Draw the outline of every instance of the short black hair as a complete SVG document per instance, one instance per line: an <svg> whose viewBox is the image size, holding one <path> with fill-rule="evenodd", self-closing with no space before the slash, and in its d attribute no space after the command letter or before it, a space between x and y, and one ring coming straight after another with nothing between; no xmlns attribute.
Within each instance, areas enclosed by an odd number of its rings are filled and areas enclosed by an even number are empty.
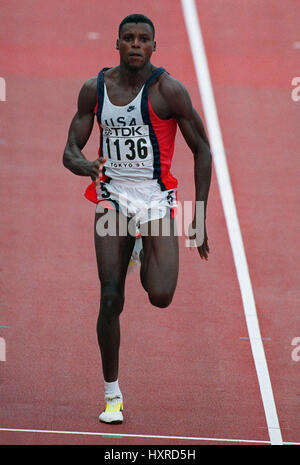
<svg viewBox="0 0 300 465"><path fill-rule="evenodd" d="M153 39L155 35L155 28L153 23L149 18L142 14L132 14L130 15L129 15L122 20L119 26L119 38L120 36L121 30L124 24L129 23L144 23L149 24L152 29L153 33Z"/></svg>

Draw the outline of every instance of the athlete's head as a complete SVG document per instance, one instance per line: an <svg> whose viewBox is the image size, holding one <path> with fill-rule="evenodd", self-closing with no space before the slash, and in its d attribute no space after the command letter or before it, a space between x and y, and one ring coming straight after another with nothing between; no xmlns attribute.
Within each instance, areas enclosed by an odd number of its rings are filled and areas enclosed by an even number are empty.
<svg viewBox="0 0 300 465"><path fill-rule="evenodd" d="M117 40L117 49L119 50L121 62L130 68L135 69L139 69L145 66L150 60L152 53L156 48L156 44L154 39L155 31L154 26L151 20L145 16L140 14L132 14L123 19L119 26L119 36Z"/></svg>
<svg viewBox="0 0 300 465"><path fill-rule="evenodd" d="M154 41L155 33L155 28L153 22L149 18L144 15L140 14L132 14L127 16L121 21L121 22L119 26L119 39L120 37L121 31L123 26L126 24L131 23L136 23L134 24L140 23L144 23L149 25L152 30L153 34L153 39Z"/></svg>

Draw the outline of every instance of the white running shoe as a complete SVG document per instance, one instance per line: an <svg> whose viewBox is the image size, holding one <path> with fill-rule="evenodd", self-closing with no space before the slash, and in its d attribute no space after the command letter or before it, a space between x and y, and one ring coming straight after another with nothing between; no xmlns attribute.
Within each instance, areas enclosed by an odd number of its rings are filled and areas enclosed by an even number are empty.
<svg viewBox="0 0 300 465"><path fill-rule="evenodd" d="M119 424L123 422L123 401L121 397L120 396L116 396L116 397L106 399L106 404L105 409L99 416L99 421L106 423L115 424Z"/></svg>
<svg viewBox="0 0 300 465"><path fill-rule="evenodd" d="M137 235L131 258L128 267L128 274L129 274L136 270L137 268L141 263L141 252L143 249L142 239L141 235Z"/></svg>

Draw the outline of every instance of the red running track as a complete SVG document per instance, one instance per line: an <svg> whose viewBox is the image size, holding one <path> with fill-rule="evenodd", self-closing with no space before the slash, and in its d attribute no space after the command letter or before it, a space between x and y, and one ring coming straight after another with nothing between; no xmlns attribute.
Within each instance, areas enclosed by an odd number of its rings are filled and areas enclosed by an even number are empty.
<svg viewBox="0 0 300 465"><path fill-rule="evenodd" d="M142 11L156 23L158 49L153 58L154 65L163 66L186 85L199 112L204 117L196 76L180 2L169 0L163 2L78 0L58 2L4 0L1 5L0 54L1 74L6 83L6 101L0 101L1 113L0 146L1 154L1 256L0 341L6 341L5 361L0 361L0 444L241 444L270 443L268 429L248 335L242 301L224 216L218 183L214 171L209 203L208 228L212 255L206 264L184 247L184 238L180 238L180 270L178 288L172 305L166 311L151 307L139 283L138 274L129 276L126 289L126 305L121 320L122 329L120 381L125 400L126 417L123 424L115 427L99 424L97 418L103 404L102 376L95 329L98 310L99 291L93 244L93 207L82 196L87 181L64 170L61 159L69 124L76 109L77 94L83 82L103 67L116 65L119 57L114 49L118 24L124 16L134 11ZM299 258L295 225L299 222L298 196L299 140L298 119L300 104L291 99L291 79L299 73L298 22L300 7L296 0L242 2L197 0L198 8L233 189L253 287L257 310L283 441L289 443L300 443L299 398L299 361L294 358L292 341L300 335L297 277ZM173 171L180 181L180 201L193 199L193 157L178 133ZM97 152L98 135L96 127L84 153L93 160ZM108 432L123 437L107 438ZM76 435L61 432L97 433Z"/></svg>

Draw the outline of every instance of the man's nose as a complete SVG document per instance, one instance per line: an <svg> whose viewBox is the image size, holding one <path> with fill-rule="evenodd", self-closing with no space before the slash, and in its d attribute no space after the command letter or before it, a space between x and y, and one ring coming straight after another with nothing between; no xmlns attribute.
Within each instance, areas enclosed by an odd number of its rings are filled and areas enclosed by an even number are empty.
<svg viewBox="0 0 300 465"><path fill-rule="evenodd" d="M139 38L137 37L136 36L133 40L132 46L133 45L135 47L139 47L140 45Z"/></svg>

